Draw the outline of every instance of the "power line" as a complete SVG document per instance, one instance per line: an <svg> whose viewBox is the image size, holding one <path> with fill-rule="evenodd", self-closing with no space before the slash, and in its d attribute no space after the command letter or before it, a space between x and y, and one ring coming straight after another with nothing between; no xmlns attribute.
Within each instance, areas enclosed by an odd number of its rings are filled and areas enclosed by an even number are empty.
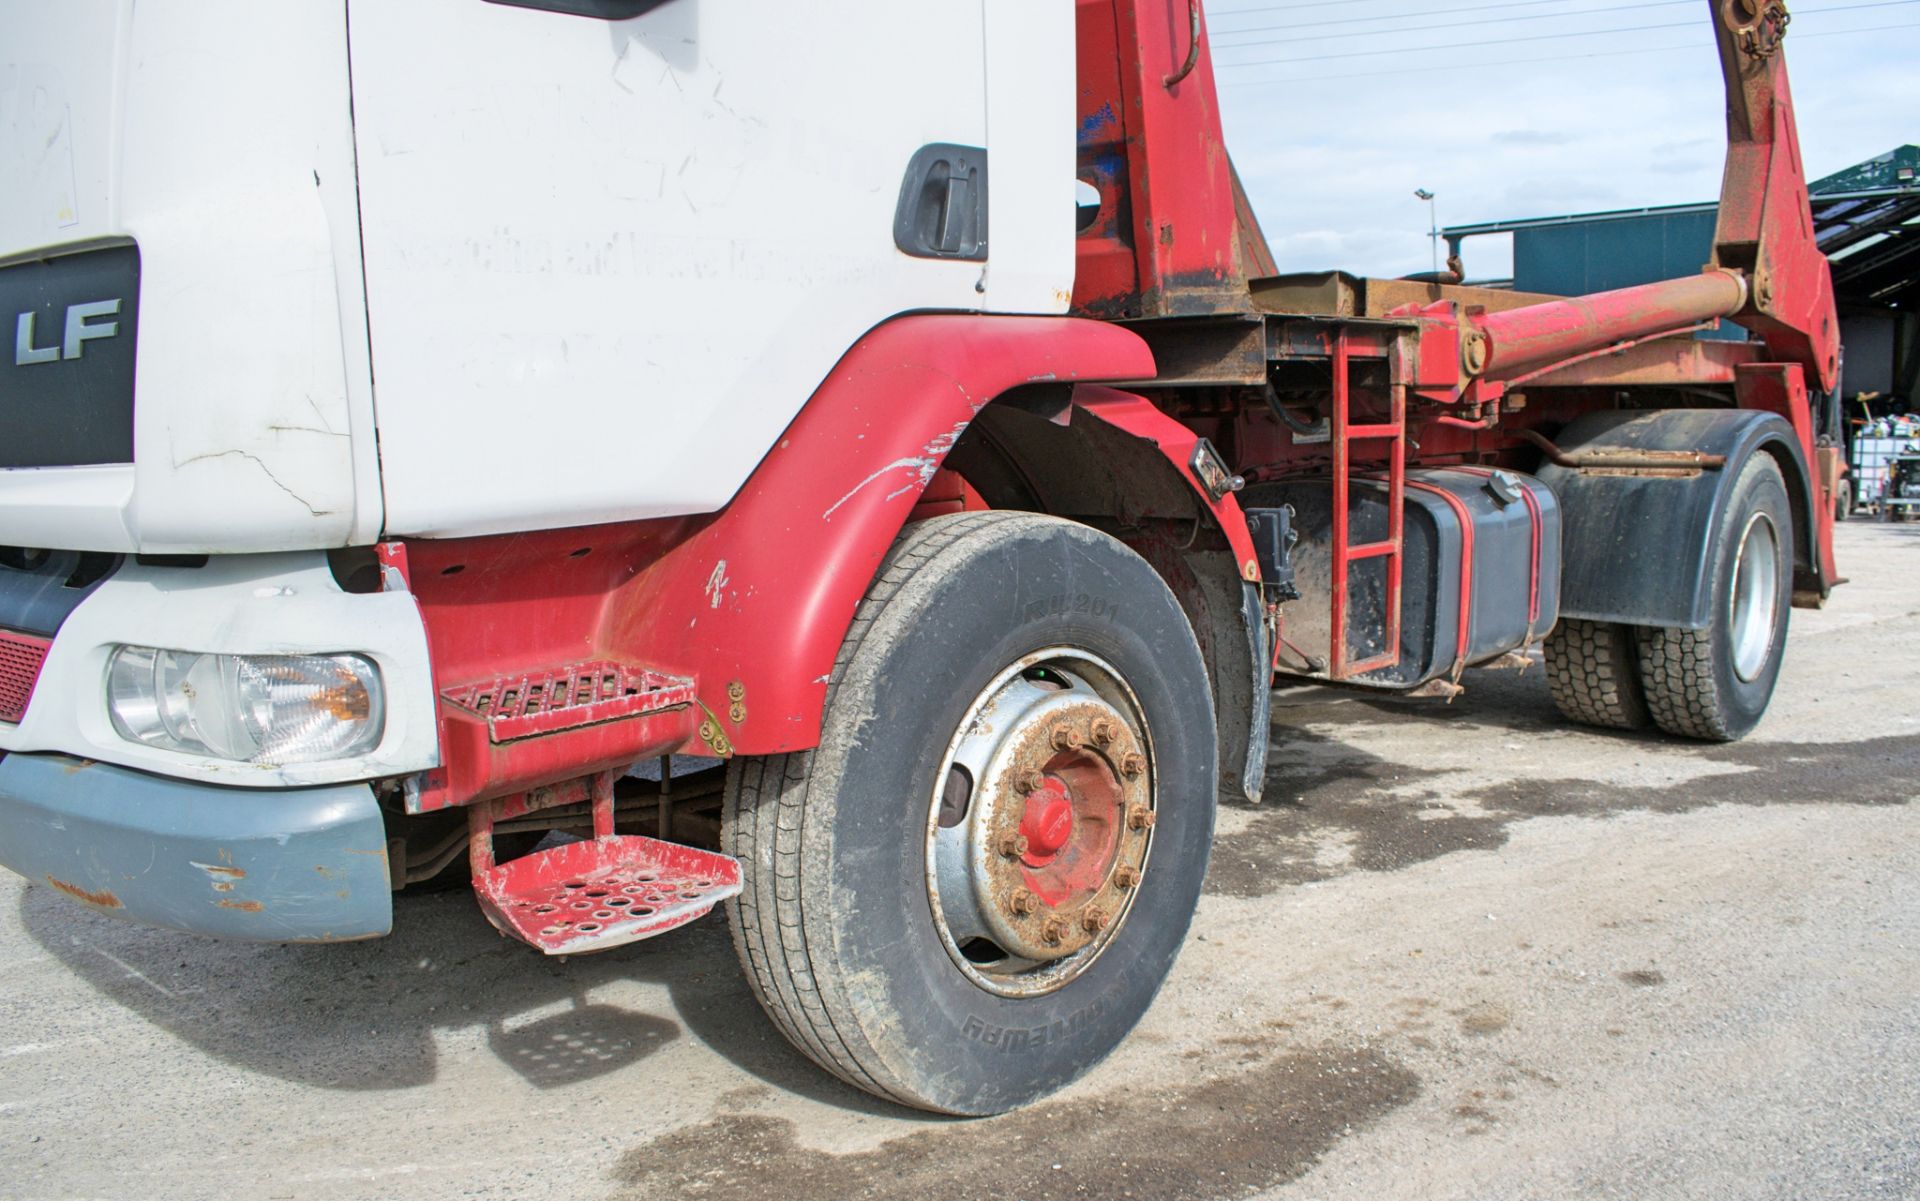
<svg viewBox="0 0 1920 1201"><path fill-rule="evenodd" d="M1222 64L1217 64L1218 68L1237 68L1294 63L1330 61L1404 53L1422 53L1452 49L1467 49L1573 38L1590 38L1630 32L1639 32L1698 27L1700 22L1690 21L1549 34L1542 34L1511 38L1444 43L1433 43L1417 46L1320 55L1298 56ZM1870 3L1859 3L1802 11L1802 16L1818 14L1910 5L1920 0L1875 0Z"/></svg>
<svg viewBox="0 0 1920 1201"><path fill-rule="evenodd" d="M1330 27L1403 19L1500 10L1575 2L1572 0L1512 0L1512 2L1415 13L1392 13L1376 16L1215 31L1213 38L1236 37L1242 34ZM1590 13L1619 11L1625 9L1673 6L1696 3L1696 0L1655 0L1649 3L1610 6L1605 8L1486 19L1464 22L1447 22L1421 28L1445 28L1461 25L1476 25L1515 21L1545 20ZM1234 43L1240 45L1272 44L1271 41Z"/></svg>
<svg viewBox="0 0 1920 1201"><path fill-rule="evenodd" d="M1275 11L1301 11L1311 9L1335 7L1348 7L1355 3L1379 3L1385 0L1317 0L1313 3L1265 5L1229 10L1223 10L1217 15L1224 16L1232 16L1247 13Z"/></svg>
<svg viewBox="0 0 1920 1201"><path fill-rule="evenodd" d="M1458 73L1463 69L1458 63L1428 66L1399 68L1379 71L1298 76L1280 76L1267 78L1223 81L1225 87L1258 87L1319 81L1330 81L1386 77L1439 72ZM1527 65L1607 57L1701 50L1702 46L1695 44L1627 49L1490 61L1472 64L1471 69L1509 65ZM1795 34L1795 43L1805 40L1909 29L1920 29L1920 22L1843 30ZM1294 60L1307 62L1313 59Z"/></svg>

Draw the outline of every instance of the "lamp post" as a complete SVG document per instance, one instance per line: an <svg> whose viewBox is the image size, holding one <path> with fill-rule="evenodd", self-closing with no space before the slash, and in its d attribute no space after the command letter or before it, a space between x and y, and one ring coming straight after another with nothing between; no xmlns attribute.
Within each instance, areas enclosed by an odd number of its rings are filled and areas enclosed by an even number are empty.
<svg viewBox="0 0 1920 1201"><path fill-rule="evenodd" d="M1435 275L1438 275L1440 268L1438 249L1439 240L1437 224L1437 212L1435 204L1435 193L1423 188L1417 188L1414 193L1418 199L1428 204L1430 217L1430 235L1432 251L1432 269Z"/></svg>

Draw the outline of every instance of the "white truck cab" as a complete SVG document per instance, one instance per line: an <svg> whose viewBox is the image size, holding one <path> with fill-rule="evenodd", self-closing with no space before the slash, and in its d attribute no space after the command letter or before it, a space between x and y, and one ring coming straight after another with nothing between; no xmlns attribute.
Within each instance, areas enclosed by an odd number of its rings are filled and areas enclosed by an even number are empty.
<svg viewBox="0 0 1920 1201"><path fill-rule="evenodd" d="M0 363L0 763L0 782L54 761L88 763L88 791L124 815L144 791L287 790L288 805L353 798L357 849L386 853L369 785L439 765L434 678L419 608L405 590L346 591L327 553L397 539L466 537L713 512L727 504L850 345L891 316L917 310L1062 313L1073 281L1071 12L1067 5L945 4L494 3L483 0L80 1L5 4L0 123L0 314L13 338ZM119 880L112 912L260 937L345 937L385 930L385 889L371 887L350 920L306 900L307 924L255 923L197 869L182 868L194 905ZM960 245L909 255L894 236L905 174L943 146L975 172ZM246 814L264 830L298 821L261 796ZM0 830L0 858L37 869L41 855ZM386 867L350 859L373 884Z"/></svg>

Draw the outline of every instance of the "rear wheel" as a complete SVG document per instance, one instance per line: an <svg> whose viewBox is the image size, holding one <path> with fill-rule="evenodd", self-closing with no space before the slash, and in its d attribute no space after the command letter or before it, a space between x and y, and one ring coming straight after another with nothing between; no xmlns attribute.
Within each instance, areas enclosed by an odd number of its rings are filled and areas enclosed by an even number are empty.
<svg viewBox="0 0 1920 1201"><path fill-rule="evenodd" d="M902 536L856 617L831 678L821 744L815 751L733 762L722 838L746 869L746 890L728 907L736 944L761 1003L795 1046L850 1084L910 1105L959 1115L1004 1112L1064 1085L1106 1056L1146 1010L1181 947L1205 872L1212 830L1216 748L1207 680L1193 633L1173 596L1148 564L1118 542L1084 526L1036 515L971 512L919 523Z"/></svg>
<svg viewBox="0 0 1920 1201"><path fill-rule="evenodd" d="M1727 742L1747 734L1758 722L1770 701L1783 657L1790 607L1793 567L1791 509L1781 472L1771 456L1759 452L1747 460L1715 527L1707 550L1712 591L1711 619L1706 629L1646 628L1639 630L1638 657L1648 708L1657 724L1671 734Z"/></svg>
<svg viewBox="0 0 1920 1201"><path fill-rule="evenodd" d="M1563 618L1546 640L1543 648L1549 691L1564 716L1589 725L1621 729L1642 729L1652 724L1640 683L1633 628L1622 624Z"/></svg>

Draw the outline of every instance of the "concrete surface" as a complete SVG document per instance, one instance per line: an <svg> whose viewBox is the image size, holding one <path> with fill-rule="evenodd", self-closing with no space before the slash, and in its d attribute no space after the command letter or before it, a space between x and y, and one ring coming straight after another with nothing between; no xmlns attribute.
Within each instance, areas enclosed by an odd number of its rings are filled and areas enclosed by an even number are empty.
<svg viewBox="0 0 1920 1201"><path fill-rule="evenodd" d="M402 898L394 938L332 949L219 944L112 922L14 877L0 881L0 1198L254 1198L996 1198L1911 1198L1920 1195L1920 732L1920 525L1842 529L1841 565L1855 578L1823 613L1798 612L1780 694L1756 737L1721 748L1576 730L1554 717L1540 673L1476 673L1452 706L1301 690L1278 693L1270 804L1223 812L1215 869L1189 946L1155 1009L1115 1058L1054 1100L1014 1116L968 1124L903 1113L834 1084L784 1045L747 995L719 919L611 954L554 963L495 936L463 893Z"/></svg>

